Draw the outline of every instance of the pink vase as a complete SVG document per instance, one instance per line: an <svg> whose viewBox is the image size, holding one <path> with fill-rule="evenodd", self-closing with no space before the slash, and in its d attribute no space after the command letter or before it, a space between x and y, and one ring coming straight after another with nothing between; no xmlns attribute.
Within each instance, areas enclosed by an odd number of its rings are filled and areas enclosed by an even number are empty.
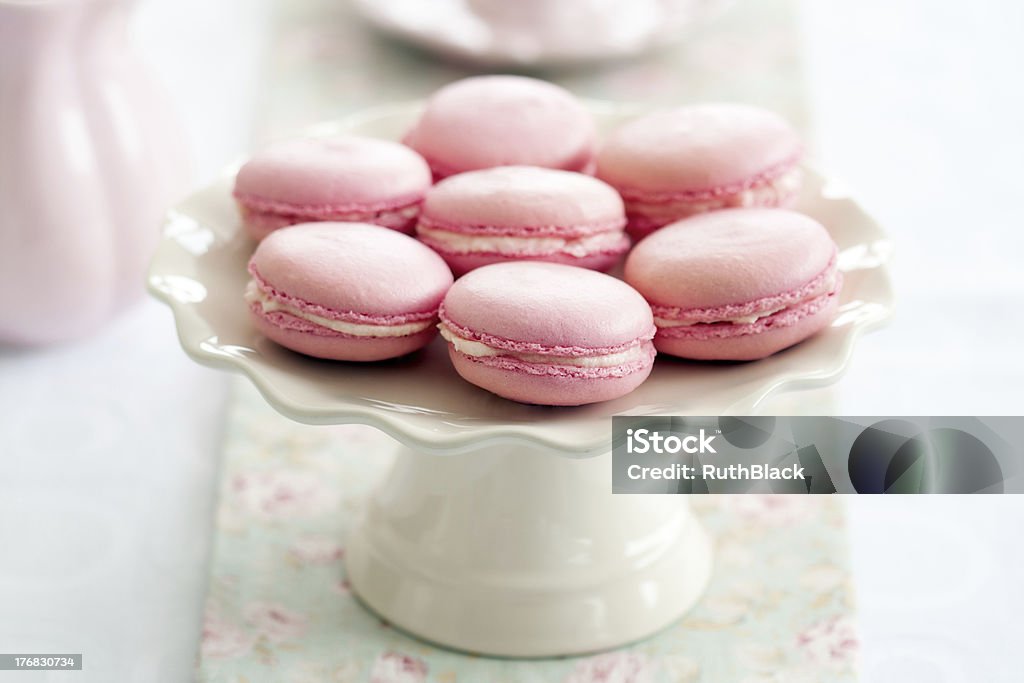
<svg viewBox="0 0 1024 683"><path fill-rule="evenodd" d="M144 293L144 270L158 238L162 212L185 186L187 166L182 137L166 103L146 73L128 40L127 22L132 0L41 0L26 2L0 0L0 343L43 344L87 334Z"/></svg>

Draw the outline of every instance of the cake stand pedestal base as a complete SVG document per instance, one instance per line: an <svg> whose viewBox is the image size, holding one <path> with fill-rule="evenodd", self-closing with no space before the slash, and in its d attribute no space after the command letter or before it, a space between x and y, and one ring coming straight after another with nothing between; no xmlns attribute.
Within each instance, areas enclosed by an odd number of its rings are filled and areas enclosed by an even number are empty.
<svg viewBox="0 0 1024 683"><path fill-rule="evenodd" d="M402 448L387 479L371 498L349 540L345 558L351 588L368 607L395 626L428 641L462 651L495 656L538 657L587 653L617 647L649 636L677 620L700 598L710 576L712 557L710 541L682 495L612 495L610 454L577 460L532 447L502 445L458 455L437 456Z"/></svg>

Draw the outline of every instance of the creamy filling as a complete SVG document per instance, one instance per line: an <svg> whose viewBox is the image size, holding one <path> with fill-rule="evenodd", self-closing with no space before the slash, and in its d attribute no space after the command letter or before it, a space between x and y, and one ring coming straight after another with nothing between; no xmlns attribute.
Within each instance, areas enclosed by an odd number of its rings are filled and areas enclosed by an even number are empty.
<svg viewBox="0 0 1024 683"><path fill-rule="evenodd" d="M678 319L673 319L655 316L654 320L657 327L662 328L683 327L704 324L752 324L763 318L768 317L785 310L799 306L832 291L835 287L836 281L836 276L833 272L829 277L825 278L820 286L801 299L787 306L778 306L754 312L748 315L709 321Z"/></svg>
<svg viewBox="0 0 1024 683"><path fill-rule="evenodd" d="M684 210L688 215L726 208L745 208L773 206L799 191L801 184L802 172L799 166L794 167L768 182L751 187L738 193L697 201L683 200L664 202L647 202L641 199L628 201L631 213L640 210L645 215L652 218L663 216L675 218L680 210Z"/></svg>
<svg viewBox="0 0 1024 683"><path fill-rule="evenodd" d="M441 246L445 251L462 254L477 253L492 253L526 255L541 255L555 253L564 253L576 257L582 257L595 253L614 250L622 244L622 233L618 231L603 232L569 239L552 236L536 237L519 237L496 235L473 235L426 227L422 225L417 229L420 236Z"/></svg>
<svg viewBox="0 0 1024 683"><path fill-rule="evenodd" d="M438 326L441 336L451 344L459 352L469 356L481 358L486 357L505 356L532 363L564 365L589 368L614 367L634 361L646 359L643 345L637 344L621 352L587 357L571 357L521 353L496 349L483 343L461 337L441 322Z"/></svg>
<svg viewBox="0 0 1024 683"><path fill-rule="evenodd" d="M416 217L419 211L419 204L415 204L399 209L383 209L375 212L361 211L355 211L344 213L330 214L330 220L349 221L357 221L370 217L381 217L386 215L393 218L410 219Z"/></svg>
<svg viewBox="0 0 1024 683"><path fill-rule="evenodd" d="M702 324L716 324L720 323L743 324L751 324L762 318L767 317L786 309L786 307L780 307L754 313L747 316L743 316L712 321L689 321L669 319L655 316L654 321L657 326L662 328L690 326Z"/></svg>
<svg viewBox="0 0 1024 683"><path fill-rule="evenodd" d="M769 182L746 189L738 194L737 205L741 207L763 206L767 202L775 202L798 192L801 186L802 178L802 171L799 166L795 166Z"/></svg>
<svg viewBox="0 0 1024 683"><path fill-rule="evenodd" d="M325 318L299 309L270 298L259 288L255 281L250 281L246 287L245 299L249 304L258 303L264 313L283 312L298 318L328 329L351 336L368 337L400 337L415 334L429 328L433 323L433 319L396 325L379 325L356 323Z"/></svg>
<svg viewBox="0 0 1024 683"><path fill-rule="evenodd" d="M375 211L355 210L344 212L309 212L305 213L299 208L286 210L266 209L260 209L249 207L241 203L244 210L252 214L273 217L292 219L305 219L313 221L346 221L357 222L363 220L385 216L391 218L412 219L418 215L420 206L416 203L404 207L391 209L383 209Z"/></svg>

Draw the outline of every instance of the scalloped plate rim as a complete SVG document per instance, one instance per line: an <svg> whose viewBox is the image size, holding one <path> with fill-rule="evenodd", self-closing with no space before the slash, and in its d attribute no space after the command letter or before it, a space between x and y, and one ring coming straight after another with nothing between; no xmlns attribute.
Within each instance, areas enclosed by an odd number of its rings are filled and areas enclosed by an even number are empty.
<svg viewBox="0 0 1024 683"><path fill-rule="evenodd" d="M405 445L438 454L455 454L490 445L514 442L557 451L570 456L584 456L605 451L609 448L609 437L601 436L583 443L558 437L559 430L545 430L543 423L474 425L449 432L433 431L401 419L401 413L350 403L342 409L321 409L288 396L246 358L228 356L206 350L203 346L217 335L204 318L190 308L193 302L182 301L159 285L169 273L161 269L167 250L177 243L174 237L165 233L151 262L147 277L147 288L153 296L169 306L173 315L179 343L188 356L198 363L211 368L233 371L246 377L273 408L289 418L302 423L318 425L339 424L366 424L381 430ZM834 382L848 369L855 345L862 335L885 325L892 318L893 302L891 279L885 266L889 259L886 252L876 270L884 280L886 301L878 303L875 313L853 323L843 337L834 362L811 370L782 373L744 397L731 402L724 414L753 412L771 397L785 391L825 386ZM340 120L322 122L302 129L302 135L319 136L354 129L376 118L405 113L422 106L422 100L374 106L354 113ZM646 109L643 105L584 100L595 113L633 115ZM881 236L870 244L891 247L891 242L874 219L847 194L831 198L847 202L872 223ZM167 213L168 219L173 215L190 215L182 207L202 197L217 181L188 195ZM232 176L238 166L237 162L226 166L216 179ZM813 167L807 168L825 183L833 181Z"/></svg>

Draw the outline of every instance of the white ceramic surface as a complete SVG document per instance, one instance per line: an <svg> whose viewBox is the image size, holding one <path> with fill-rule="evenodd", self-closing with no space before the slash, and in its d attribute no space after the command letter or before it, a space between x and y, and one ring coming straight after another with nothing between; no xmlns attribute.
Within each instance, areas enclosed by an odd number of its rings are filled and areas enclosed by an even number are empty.
<svg viewBox="0 0 1024 683"><path fill-rule="evenodd" d="M885 263L889 253L888 241L878 225L836 184L810 169L798 208L825 223L839 244L845 279L840 315L829 329L802 344L758 362L731 364L695 363L660 357L649 380L633 393L615 401L575 408L533 407L507 401L462 381L450 366L442 339L438 339L422 352L396 361L370 365L326 362L307 358L278 347L253 331L241 294L248 278L244 266L254 246L240 231L239 217L230 195L234 167L215 183L191 196L168 215L165 233L149 272L149 288L173 308L182 347L200 363L244 372L278 410L297 421L320 424L354 422L374 425L407 445L421 450L448 453L509 441L548 447L564 454L595 454L610 448L610 415L683 414L707 415L755 413L766 398L778 391L824 385L835 380L847 366L857 337L891 315L892 295ZM319 136L345 131L396 139L417 116L418 104L373 109L340 122L318 125L308 132ZM636 108L590 103L603 129L637 113Z"/></svg>
<svg viewBox="0 0 1024 683"><path fill-rule="evenodd" d="M561 0L557 3L546 0L437 0L425 4L420 0L355 0L353 4L365 18L380 30L446 56L488 65L532 66L614 60L635 55L672 42L728 5L732 0Z"/></svg>
<svg viewBox="0 0 1024 683"><path fill-rule="evenodd" d="M687 497L667 495L633 496L611 494L611 455L578 459L556 457L540 449L506 446L437 459L402 447L389 478L373 497L347 544L345 559L348 576L358 597L392 624L432 642L469 652L512 657L578 654L615 647L644 638L674 622L700 598L710 576L712 552L708 537L690 510Z"/></svg>

